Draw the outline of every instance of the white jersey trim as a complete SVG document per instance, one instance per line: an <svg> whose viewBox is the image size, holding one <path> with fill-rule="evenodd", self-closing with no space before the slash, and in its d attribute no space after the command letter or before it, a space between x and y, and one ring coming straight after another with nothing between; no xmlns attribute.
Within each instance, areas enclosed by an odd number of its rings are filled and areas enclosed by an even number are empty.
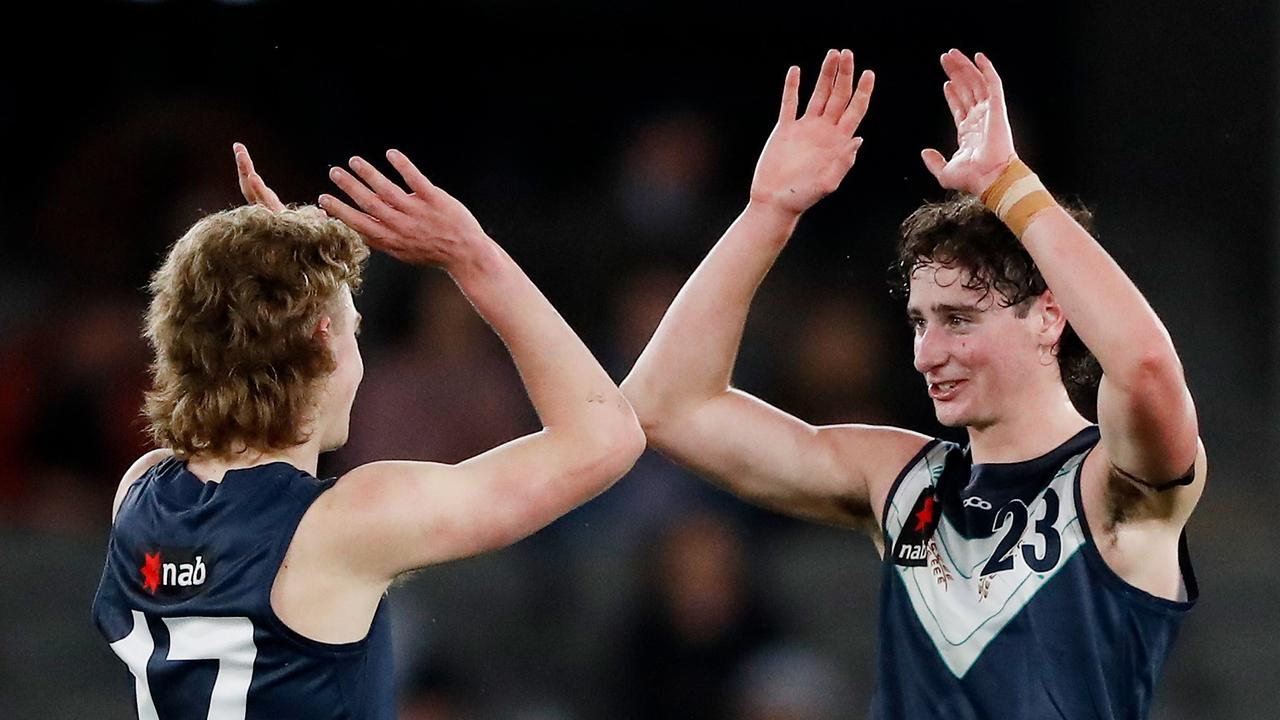
<svg viewBox="0 0 1280 720"><path fill-rule="evenodd" d="M945 664L956 677L963 677L1000 632L1018 615L1034 596L1087 542L1074 499L1074 488L1085 451L1068 459L1045 489L1025 504L1015 499L1004 507L1019 504L1023 508L997 512L994 532L986 538L965 538L943 515L928 545L928 563L924 566L893 565L898 577L903 582L915 614ZM939 443L914 464L896 488L886 513L887 548L892 548L908 517L910 506L904 513L898 502L909 502L930 487L936 487L951 445ZM1024 560L1024 551L1040 559L1048 552L1049 535L1055 535L1061 551L1054 565L1036 572ZM980 573L1002 543L1012 548L1005 555L1012 560L1012 568L984 576ZM1016 528L1011 514L1021 511L1026 524L1019 538L1005 537ZM1056 515L1050 524L1048 513Z"/></svg>

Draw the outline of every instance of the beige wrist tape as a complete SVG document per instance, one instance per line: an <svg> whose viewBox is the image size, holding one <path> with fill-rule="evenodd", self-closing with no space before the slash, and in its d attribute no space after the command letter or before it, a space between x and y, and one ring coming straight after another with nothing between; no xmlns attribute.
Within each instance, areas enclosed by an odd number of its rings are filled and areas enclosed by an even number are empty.
<svg viewBox="0 0 1280 720"><path fill-rule="evenodd" d="M1034 215L1042 210L1057 204L1029 167L1019 159L1015 157L992 185L983 194L980 200L1005 223L1016 236L1021 237Z"/></svg>

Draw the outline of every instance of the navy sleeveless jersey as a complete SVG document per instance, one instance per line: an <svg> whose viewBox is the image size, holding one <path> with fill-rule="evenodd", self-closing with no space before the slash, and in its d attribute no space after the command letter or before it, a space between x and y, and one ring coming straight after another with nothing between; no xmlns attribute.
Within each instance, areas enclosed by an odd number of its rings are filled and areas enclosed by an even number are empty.
<svg viewBox="0 0 1280 720"><path fill-rule="evenodd" d="M111 533L105 569L93 606L94 623L134 675L139 720L389 719L395 716L389 625L382 606L377 609L368 637L355 643L331 644L310 640L289 629L272 611L269 593L300 519L314 500L333 485L281 462L228 472L220 483L204 483L187 470L186 463L172 458L157 463L126 491Z"/></svg>
<svg viewBox="0 0 1280 720"><path fill-rule="evenodd" d="M1153 596L1126 583L1106 565L1086 525L1080 492L1080 467L1100 436L1092 425L1046 455L1020 463L973 464L967 450L948 442L933 440L905 467L889 493L883 517L885 549L880 604L877 687L872 703L872 717L882 719L1135 719L1147 717L1157 679L1183 619L1198 594L1183 536L1178 555L1187 600L1173 601Z"/></svg>

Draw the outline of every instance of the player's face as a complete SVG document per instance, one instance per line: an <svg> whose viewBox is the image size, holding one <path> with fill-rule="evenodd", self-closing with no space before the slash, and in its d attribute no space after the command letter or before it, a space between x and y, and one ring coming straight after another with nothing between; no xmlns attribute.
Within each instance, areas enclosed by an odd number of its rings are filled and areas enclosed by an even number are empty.
<svg viewBox="0 0 1280 720"><path fill-rule="evenodd" d="M923 376L939 422L946 426L983 428L1000 421L1026 391L1027 384L1044 375L1042 336L1037 334L1035 312L1019 319L1015 308L1001 306L994 291L984 297L982 291L963 288L969 272L958 268L926 266L917 270L911 278L907 315L914 331L914 366Z"/></svg>
<svg viewBox="0 0 1280 720"><path fill-rule="evenodd" d="M357 339L361 317L355 308L350 289L344 285L335 306L328 333L330 347L333 352L336 366L327 382L324 415L324 435L322 439L322 449L327 451L341 447L347 440L349 432L350 413L356 392L363 376L363 364Z"/></svg>

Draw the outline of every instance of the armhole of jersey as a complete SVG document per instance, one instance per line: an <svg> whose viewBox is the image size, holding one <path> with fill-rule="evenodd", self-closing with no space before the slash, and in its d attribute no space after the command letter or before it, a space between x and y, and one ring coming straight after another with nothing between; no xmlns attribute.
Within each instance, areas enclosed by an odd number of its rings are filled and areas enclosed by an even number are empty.
<svg viewBox="0 0 1280 720"><path fill-rule="evenodd" d="M133 493L138 490L143 482L149 478L157 474L157 469L161 466L175 460L175 456L171 454L146 467L139 475L139 476L129 483L120 499L119 505L113 506L113 514L111 520L111 526L113 529L120 512L124 507Z"/></svg>
<svg viewBox="0 0 1280 720"><path fill-rule="evenodd" d="M381 603L375 611L375 617L371 619L369 632L359 640L343 643L330 643L309 638L290 627L276 613L271 603L271 595L281 566L303 517L317 499L335 485L336 477L318 481L325 486L307 502L291 491L288 495L296 500L297 509L289 529L281 533L271 554L272 566L271 582L266 584L264 595L261 599L264 617L277 632L303 650L324 656L349 654L363 650L376 623L377 614L382 611Z"/></svg>
<svg viewBox="0 0 1280 720"><path fill-rule="evenodd" d="M1119 576L1107 563L1098 549L1086 514L1082 496L1082 483L1083 469L1089 455L1098 444L1094 444L1083 456L1074 471L1072 491L1080 526L1085 540L1082 551L1093 570L1102 580L1105 586L1136 605L1160 612L1179 614L1191 610L1200 593L1192 565L1184 527L1180 534L1178 552L1178 564L1182 582L1187 596L1187 600L1173 600L1154 595L1132 585Z"/></svg>
<svg viewBox="0 0 1280 720"><path fill-rule="evenodd" d="M933 438L926 442L922 448L905 464L891 485L885 499L880 516L881 537L888 546L889 541L887 525L888 512L893 503L894 498L902 482L914 467L922 461L933 448L943 441Z"/></svg>

